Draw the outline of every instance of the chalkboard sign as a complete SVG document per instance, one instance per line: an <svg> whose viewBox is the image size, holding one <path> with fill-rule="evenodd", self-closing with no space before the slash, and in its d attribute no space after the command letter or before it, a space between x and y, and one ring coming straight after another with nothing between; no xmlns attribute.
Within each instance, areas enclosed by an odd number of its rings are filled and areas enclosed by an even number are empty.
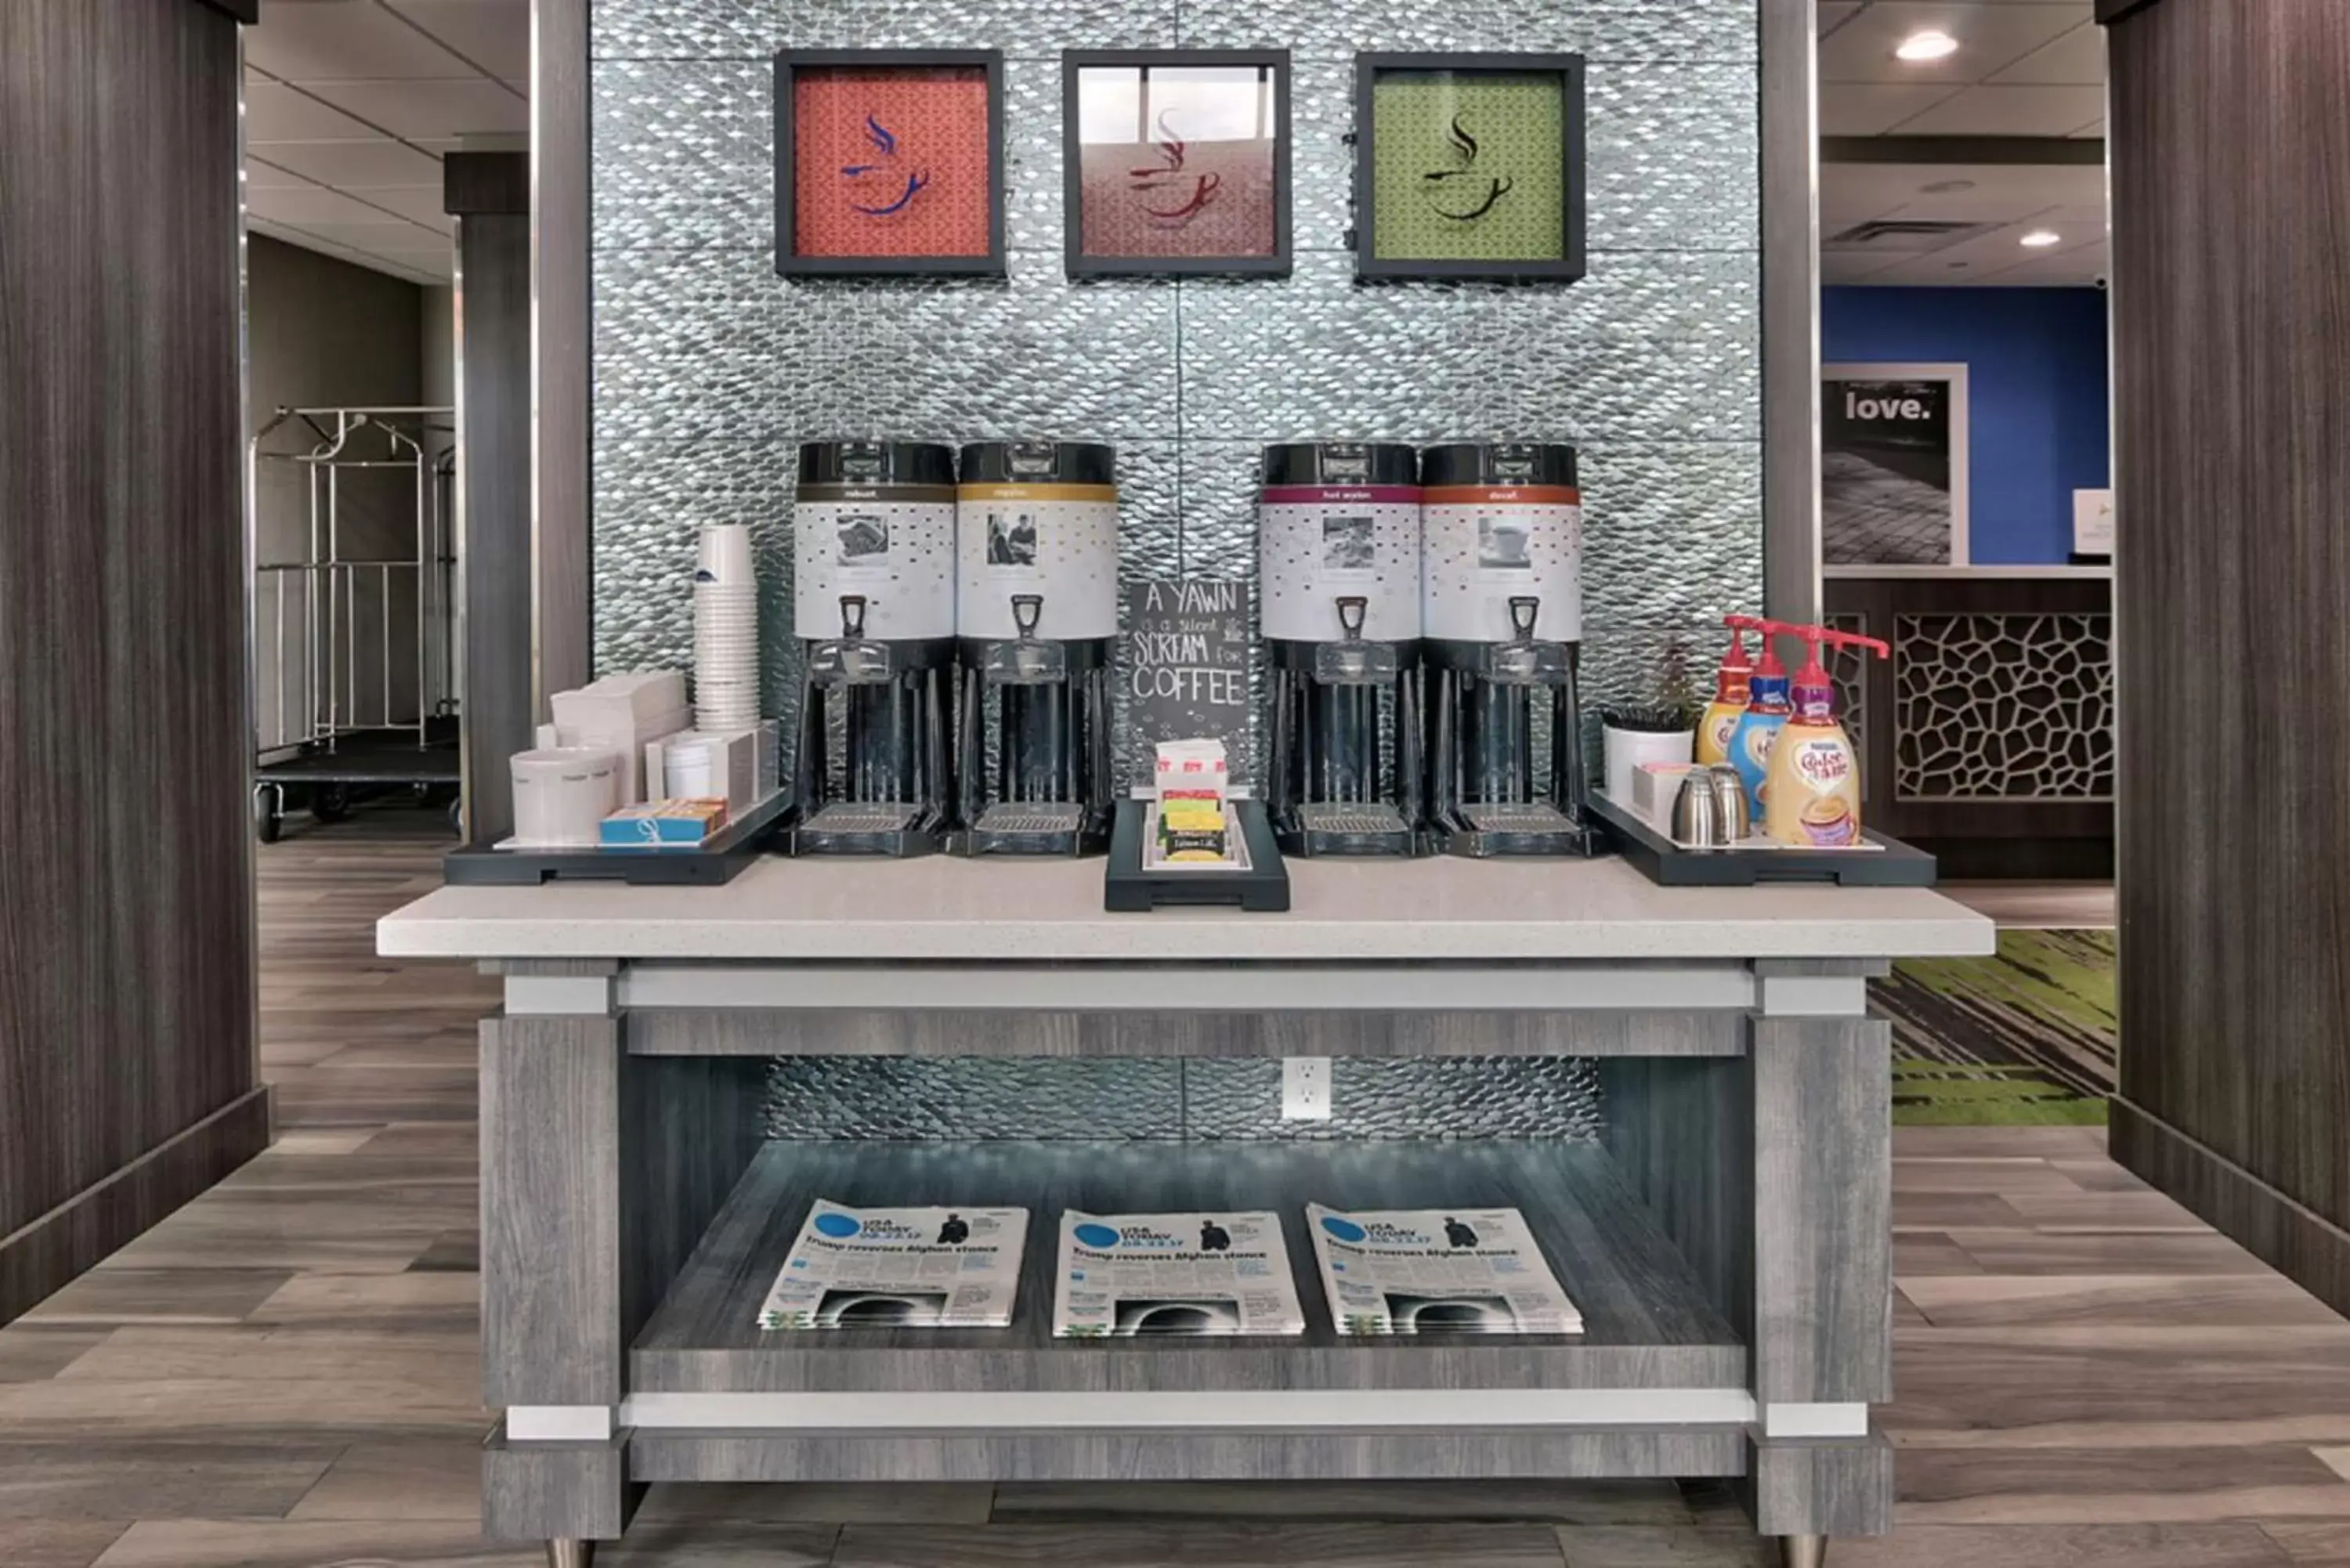
<svg viewBox="0 0 2350 1568"><path fill-rule="evenodd" d="M1247 584L1239 580L1213 578L1153 579L1128 586L1122 681L1137 761L1136 787L1149 786L1155 747L1160 741L1218 737L1225 742L1233 785L1246 785L1250 732L1250 621Z"/></svg>

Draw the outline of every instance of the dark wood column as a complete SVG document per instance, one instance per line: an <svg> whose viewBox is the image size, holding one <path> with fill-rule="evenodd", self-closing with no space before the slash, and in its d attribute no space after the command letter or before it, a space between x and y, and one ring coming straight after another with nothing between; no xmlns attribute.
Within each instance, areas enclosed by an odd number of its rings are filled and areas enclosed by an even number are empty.
<svg viewBox="0 0 2350 1568"><path fill-rule="evenodd" d="M2119 672L2122 1071L2111 1139L2117 1157L2335 1306L2350 1308L2350 452L2340 407L2350 360L2350 5L2335 0L2106 0L2111 57Z"/></svg>
<svg viewBox="0 0 2350 1568"><path fill-rule="evenodd" d="M236 8L183 0L9 0L0 6L0 1323L12 1318L265 1146L268 1093L257 1085L248 697L244 634L248 587L242 482Z"/></svg>
<svg viewBox="0 0 2350 1568"><path fill-rule="evenodd" d="M465 687L463 763L466 828L472 843L489 844L511 832L513 815L508 758L530 746L541 710L534 690L533 632L535 615L532 469L532 332L530 182L527 153L452 152L444 162L444 209L458 219L458 382Z"/></svg>

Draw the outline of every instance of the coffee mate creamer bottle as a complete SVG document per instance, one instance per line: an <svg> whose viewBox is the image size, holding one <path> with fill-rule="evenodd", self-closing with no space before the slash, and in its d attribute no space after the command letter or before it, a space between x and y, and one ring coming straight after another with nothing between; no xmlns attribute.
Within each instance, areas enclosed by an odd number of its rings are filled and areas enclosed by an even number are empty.
<svg viewBox="0 0 2350 1568"><path fill-rule="evenodd" d="M1861 835L1861 791L1858 761L1845 730L1835 717L1834 687L1820 659L1820 645L1864 647L1887 659L1890 651L1882 641L1815 626L1789 626L1783 628L1806 640L1808 659L1793 683L1791 711L1772 744L1763 794L1765 832L1776 842L1795 846L1838 846L1859 843Z"/></svg>

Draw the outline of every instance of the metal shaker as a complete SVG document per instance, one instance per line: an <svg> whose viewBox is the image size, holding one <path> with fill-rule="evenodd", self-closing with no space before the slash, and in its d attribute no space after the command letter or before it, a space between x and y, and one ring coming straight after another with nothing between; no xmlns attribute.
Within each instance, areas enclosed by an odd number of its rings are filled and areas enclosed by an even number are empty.
<svg viewBox="0 0 2350 1568"><path fill-rule="evenodd" d="M1676 796L1671 815L1671 836L1676 843L1687 847L1715 847L1724 844L1721 810L1709 771L1700 769L1685 774Z"/></svg>
<svg viewBox="0 0 2350 1568"><path fill-rule="evenodd" d="M1707 770L1716 803L1719 842L1726 846L1737 846L1748 837L1751 826L1747 798L1742 780L1733 765L1718 763Z"/></svg>

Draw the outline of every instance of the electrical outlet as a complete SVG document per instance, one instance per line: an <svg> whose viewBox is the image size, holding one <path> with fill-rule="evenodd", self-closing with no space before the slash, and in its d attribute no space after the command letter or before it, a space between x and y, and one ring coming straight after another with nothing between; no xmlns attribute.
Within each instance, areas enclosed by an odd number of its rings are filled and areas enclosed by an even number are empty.
<svg viewBox="0 0 2350 1568"><path fill-rule="evenodd" d="M1282 1119L1285 1121L1326 1121L1332 1116L1332 1064L1329 1057L1284 1057Z"/></svg>

